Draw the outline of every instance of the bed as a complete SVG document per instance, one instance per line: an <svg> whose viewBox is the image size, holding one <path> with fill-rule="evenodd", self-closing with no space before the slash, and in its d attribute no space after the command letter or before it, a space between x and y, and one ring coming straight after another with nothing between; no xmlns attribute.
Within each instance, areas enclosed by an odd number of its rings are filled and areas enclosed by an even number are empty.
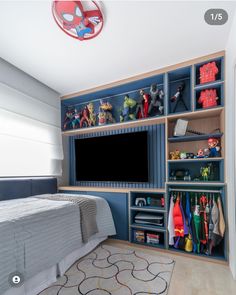
<svg viewBox="0 0 236 295"><path fill-rule="evenodd" d="M0 245L0 285L1 295L35 295L56 281L58 276L62 276L69 267L77 260L91 251L100 243L108 237L115 234L115 229L110 209L108 204L104 199L97 197L79 195L83 198L87 198L93 200L96 204L97 213L96 216L97 232L91 236L84 243L81 227L81 212L78 205L70 201L60 200L61 201L49 199L57 192L57 185L55 179L30 179L13 181L9 180L0 181ZM24 276L24 284L16 288L11 287L8 280L10 274L18 271Z"/></svg>

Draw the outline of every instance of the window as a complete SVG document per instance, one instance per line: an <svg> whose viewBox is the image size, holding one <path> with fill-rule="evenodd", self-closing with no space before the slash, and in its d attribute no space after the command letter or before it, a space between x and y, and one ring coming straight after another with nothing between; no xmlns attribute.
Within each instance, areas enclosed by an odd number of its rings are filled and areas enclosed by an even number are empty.
<svg viewBox="0 0 236 295"><path fill-rule="evenodd" d="M61 175L61 161L63 157L60 123L60 109L27 95L4 84L0 82L0 177L29 176L52 176Z"/></svg>

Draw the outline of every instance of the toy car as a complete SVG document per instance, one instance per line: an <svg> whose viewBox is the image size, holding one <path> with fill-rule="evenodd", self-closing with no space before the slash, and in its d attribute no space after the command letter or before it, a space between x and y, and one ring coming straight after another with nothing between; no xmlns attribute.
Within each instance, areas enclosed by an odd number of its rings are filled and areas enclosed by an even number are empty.
<svg viewBox="0 0 236 295"><path fill-rule="evenodd" d="M191 181L191 178L190 173L188 169L180 169L176 170L171 170L169 180L172 181Z"/></svg>

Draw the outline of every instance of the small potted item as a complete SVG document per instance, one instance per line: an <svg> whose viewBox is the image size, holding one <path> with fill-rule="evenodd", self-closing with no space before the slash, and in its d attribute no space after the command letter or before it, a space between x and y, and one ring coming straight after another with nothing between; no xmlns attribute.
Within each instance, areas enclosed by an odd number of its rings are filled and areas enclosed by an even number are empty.
<svg viewBox="0 0 236 295"><path fill-rule="evenodd" d="M201 105L202 108L209 108L216 107L218 104L219 99L217 95L216 89L206 89L201 91L200 96L198 100L198 104Z"/></svg>
<svg viewBox="0 0 236 295"><path fill-rule="evenodd" d="M175 152L170 152L170 159L172 160L176 160L180 159L180 151L178 150L173 151Z"/></svg>
<svg viewBox="0 0 236 295"><path fill-rule="evenodd" d="M121 110L120 118L120 122L125 122L131 120L135 120L135 112L137 103L134 99L130 98L128 94L126 95L125 96L123 106L123 110Z"/></svg>
<svg viewBox="0 0 236 295"><path fill-rule="evenodd" d="M150 95L151 99L148 111L148 114L151 115L163 114L164 109L163 102L164 94L163 90L159 90L156 84L152 84L150 90Z"/></svg>
<svg viewBox="0 0 236 295"><path fill-rule="evenodd" d="M146 118L148 117L149 103L150 99L149 95L145 93L143 89L142 88L139 92L140 95L137 103L136 110L136 118L139 119Z"/></svg>
<svg viewBox="0 0 236 295"><path fill-rule="evenodd" d="M185 102L183 98L183 94L185 89L185 84L184 82L180 84L177 89L176 93L172 96L170 100L173 104L174 101L176 103L174 108L173 111L175 113L180 102L181 103L184 105L184 106L187 111L188 109Z"/></svg>
<svg viewBox="0 0 236 295"><path fill-rule="evenodd" d="M210 153L209 152L209 157L220 157L220 151L219 140L216 138L209 138L208 141L208 149Z"/></svg>

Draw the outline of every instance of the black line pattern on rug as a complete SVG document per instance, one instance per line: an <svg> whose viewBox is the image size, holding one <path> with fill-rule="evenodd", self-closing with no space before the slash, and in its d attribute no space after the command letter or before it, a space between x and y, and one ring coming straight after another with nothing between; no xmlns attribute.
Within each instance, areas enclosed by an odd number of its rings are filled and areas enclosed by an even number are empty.
<svg viewBox="0 0 236 295"><path fill-rule="evenodd" d="M130 295L142 295L146 294L155 295L159 295L163 294L167 291L168 287L168 283L165 278L162 277L161 274L166 273L171 273L171 271L161 271L156 274L153 273L150 269L151 266L156 264L159 265L170 265L174 264L174 261L167 262L157 261L149 263L149 261L143 257L137 255L136 251L132 251L124 253L113 253L102 245L97 248L91 253L95 257L87 257L81 259L77 261L74 265L76 265L76 270L82 274L83 278L80 282L75 285L68 286L67 284L69 280L68 276L65 273L66 282L63 284L55 284L45 289L45 290L38 294L39 295L49 289L56 287L60 287L56 294L56 295L60 295L63 289L73 288L77 287L78 295L88 295L95 291L99 291L105 294L113 295L111 292L105 289L101 288L93 288L84 292L82 290L82 285L90 280L99 279L106 280L115 279L120 288L124 287L129 291ZM121 282L118 277L123 271L130 271L130 273L135 280L142 282L150 282L159 279L164 282L164 288L158 292L154 292L140 291L133 293L131 288L127 285ZM86 261L90 261L93 266L98 269L103 270L111 268L116 268L116 273L108 277L98 276L91 276L87 277L86 272L81 269L80 264ZM111 262L111 259L119 255L126 256L130 256L132 255L141 260L146 264L146 267L140 269L135 269L134 262L122 259ZM146 272L153 277L150 279L141 279L136 276L135 273ZM103 258L97 258L99 257L96 251L100 249L107 253L107 256ZM117 264L124 263L129 264L131 268L126 268L121 270ZM108 265L106 266L102 266L96 265L96 262L106 261Z"/></svg>

